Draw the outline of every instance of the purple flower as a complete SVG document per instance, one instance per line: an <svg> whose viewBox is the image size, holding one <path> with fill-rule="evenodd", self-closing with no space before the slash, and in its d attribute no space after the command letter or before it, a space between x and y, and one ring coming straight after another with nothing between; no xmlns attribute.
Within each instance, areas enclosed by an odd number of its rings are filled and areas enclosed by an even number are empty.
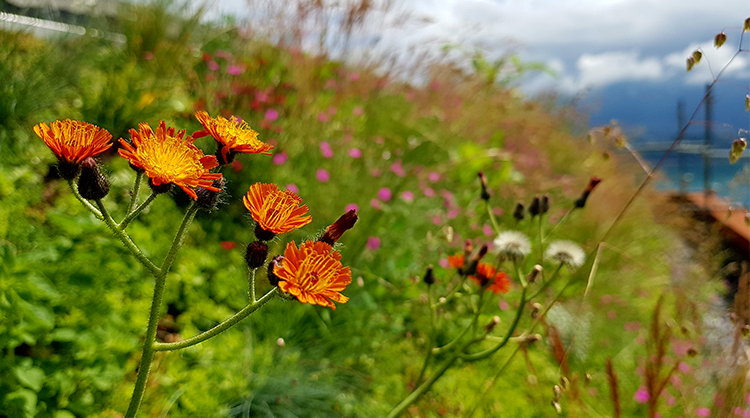
<svg viewBox="0 0 750 418"><path fill-rule="evenodd" d="M441 267L446 269L449 268L449 263L447 259L448 258L442 258L439 260L439 264Z"/></svg>
<svg viewBox="0 0 750 418"><path fill-rule="evenodd" d="M329 181L330 179L330 175L328 171L322 168L321 168L316 171L316 178L319 182L324 183Z"/></svg>
<svg viewBox="0 0 750 418"><path fill-rule="evenodd" d="M678 370L683 373L686 374L692 373L691 372L691 367L687 364L684 362L680 362L678 366ZM749 404L750 402L750 395L748 395L748 399L747 400Z"/></svg>
<svg viewBox="0 0 750 418"><path fill-rule="evenodd" d="M277 110L273 109L267 109L264 116L266 120L273 122L274 121L278 119L279 113Z"/></svg>
<svg viewBox="0 0 750 418"><path fill-rule="evenodd" d="M229 65L227 69L227 73L231 75L235 75L236 76L242 74L243 70L244 69L240 66L236 65Z"/></svg>
<svg viewBox="0 0 750 418"><path fill-rule="evenodd" d="M272 163L275 165L281 165L285 163L288 159L288 154L284 152L280 152L280 153L275 154L272 159Z"/></svg>
<svg viewBox="0 0 750 418"><path fill-rule="evenodd" d="M379 237L371 236L369 237L368 238L367 243L366 245L367 249L374 250L372 251L379 249L381 245L381 241Z"/></svg>
<svg viewBox="0 0 750 418"><path fill-rule="evenodd" d="M321 111L318 115L318 120L321 122L325 123L329 121L329 117L326 113L322 112Z"/></svg>
<svg viewBox="0 0 750 418"><path fill-rule="evenodd" d="M294 193L299 194L299 190L297 186L294 184L287 184L285 187L286 189Z"/></svg>
<svg viewBox="0 0 750 418"><path fill-rule="evenodd" d="M436 172L433 171L428 174L428 178L430 182L434 183L440 180L440 174Z"/></svg>
<svg viewBox="0 0 750 418"><path fill-rule="evenodd" d="M634 396L634 400L639 403L645 403L649 401L650 399L650 395L645 386L641 386L635 393Z"/></svg>
<svg viewBox="0 0 750 418"><path fill-rule="evenodd" d="M371 205L374 209L379 210L383 207L381 207L381 202L377 199L372 199L370 203Z"/></svg>
<svg viewBox="0 0 750 418"><path fill-rule="evenodd" d="M412 202L413 201L415 197L413 193L412 192L407 190L402 193L401 197L404 201L408 202Z"/></svg>
<svg viewBox="0 0 750 418"><path fill-rule="evenodd" d="M406 176L406 172L403 168L401 160L398 160L392 164L390 168L391 171L395 174L400 177L404 177Z"/></svg>
<svg viewBox="0 0 750 418"><path fill-rule="evenodd" d="M377 195L379 199L386 202L390 201L392 197L392 193L390 189L386 187L382 187L384 188L379 189Z"/></svg>
<svg viewBox="0 0 750 418"><path fill-rule="evenodd" d="M352 81L356 81L360 78L360 74L357 72L352 72L349 76L349 80Z"/></svg>
<svg viewBox="0 0 750 418"><path fill-rule="evenodd" d="M428 187L424 189L423 190L424 195L428 197L432 197L435 196L435 192L433 188Z"/></svg>
<svg viewBox="0 0 750 418"><path fill-rule="evenodd" d="M364 110L362 107L358 106L353 108L353 114L357 116L364 114Z"/></svg>
<svg viewBox="0 0 750 418"><path fill-rule="evenodd" d="M439 226L442 222L442 220L440 216L439 215L435 215L434 217L433 215L432 221L434 225L438 225Z"/></svg>
<svg viewBox="0 0 750 418"><path fill-rule="evenodd" d="M329 143L325 141L321 141L319 145L321 152L323 157L327 159L331 158L335 155Z"/></svg>
<svg viewBox="0 0 750 418"><path fill-rule="evenodd" d="M207 65L209 70L214 71L215 71L219 70L220 66L216 61L210 60Z"/></svg>
<svg viewBox="0 0 750 418"><path fill-rule="evenodd" d="M491 226L487 224L486 224L482 226L482 231L485 235L485 236L489 237L494 235L493 230Z"/></svg>
<svg viewBox="0 0 750 418"><path fill-rule="evenodd" d="M708 408L703 407L701 408L697 408L695 412L696 416L703 418L708 417L710 416L711 412L712 411Z"/></svg>
<svg viewBox="0 0 750 418"><path fill-rule="evenodd" d="M361 158L362 156L362 152L360 149L356 148L351 148L350 150L349 148L348 155L352 158Z"/></svg>
<svg viewBox="0 0 750 418"><path fill-rule="evenodd" d="M347 212L351 210L353 210L358 213L359 207L356 203L351 203L346 205L345 210Z"/></svg>

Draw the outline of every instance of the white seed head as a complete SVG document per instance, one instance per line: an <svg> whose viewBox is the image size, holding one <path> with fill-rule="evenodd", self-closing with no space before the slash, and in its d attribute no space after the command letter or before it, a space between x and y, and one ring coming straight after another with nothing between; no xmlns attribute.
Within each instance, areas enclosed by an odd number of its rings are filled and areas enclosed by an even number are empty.
<svg viewBox="0 0 750 418"><path fill-rule="evenodd" d="M586 259L586 255L583 249L577 244L571 241L553 241L548 247L545 256L549 259L558 261L572 269L576 269L582 266Z"/></svg>
<svg viewBox="0 0 750 418"><path fill-rule="evenodd" d="M499 234L494 241L494 244L500 255L509 260L516 261L520 261L531 252L531 243L528 237L523 233L516 231L507 231Z"/></svg>

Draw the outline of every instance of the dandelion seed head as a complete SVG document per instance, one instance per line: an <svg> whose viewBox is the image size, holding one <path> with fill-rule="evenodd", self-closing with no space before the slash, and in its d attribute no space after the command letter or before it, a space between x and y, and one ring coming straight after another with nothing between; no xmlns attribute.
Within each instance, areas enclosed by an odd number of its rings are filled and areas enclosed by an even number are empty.
<svg viewBox="0 0 750 418"><path fill-rule="evenodd" d="M585 261L586 257L584 250L577 244L571 241L553 241L549 246L545 254L546 258L558 261L572 269L576 269L582 266Z"/></svg>
<svg viewBox="0 0 750 418"><path fill-rule="evenodd" d="M495 247L501 255L507 259L515 261L520 261L531 252L531 243L528 237L523 233L516 231L506 231L501 233L500 233L494 241Z"/></svg>

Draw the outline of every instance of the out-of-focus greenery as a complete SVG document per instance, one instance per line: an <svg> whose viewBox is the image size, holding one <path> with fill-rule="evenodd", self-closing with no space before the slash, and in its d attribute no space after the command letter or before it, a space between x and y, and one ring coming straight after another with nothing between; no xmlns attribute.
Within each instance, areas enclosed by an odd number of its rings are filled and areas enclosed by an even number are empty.
<svg viewBox="0 0 750 418"><path fill-rule="evenodd" d="M126 46L95 38L39 39L23 34L0 31L0 417L120 417L130 397L153 285L146 271L119 247L119 242L78 203L55 173L55 157L32 132L33 124L56 119L81 119L108 129L118 138L142 121L155 126L160 119L189 132L201 129L192 113L201 107L214 115L239 115L260 133L260 139L276 145L275 156L243 155L224 171L229 186L218 211L199 214L167 283L165 306L185 338L211 327L245 305L247 287L243 250L254 234L241 198L256 181L297 186L314 219L312 225L272 242L271 254L279 254L287 241L311 238L336 219L349 204L358 204L360 221L342 240L343 263L352 266L354 281L344 293L352 299L334 310L277 300L229 332L184 351L157 354L141 416L201 417L216 416L383 416L406 395L418 375L429 325L424 286L417 279L427 266L461 250L463 239L490 242L483 229L489 222L479 197L478 170L486 172L502 227L536 233L529 221L516 225L510 213L516 201L528 203L535 194L548 193L552 202L551 219L557 222L593 174L605 178L587 204L554 233L556 237L577 241L590 253L589 263L549 319L571 349L567 358L574 387L563 401L563 413L572 416L610 415L612 410L604 363L612 357L618 374L624 416L645 416L645 407L632 399L643 378L637 373L650 314L659 293L675 291L673 322L688 330L673 342L698 341L703 292L713 284L670 286L675 238L652 220L652 206L642 198L618 227L601 254L598 272L587 300L580 299L599 239L634 190L635 180L625 164L608 155L607 145L586 143L574 112L550 103L525 99L511 87L490 82L499 76L493 66L476 55L485 72L468 73L446 63L429 62L431 78L425 86L413 86L381 76L370 68L357 68L250 37L235 28L199 23L199 15L183 18L168 3L124 10L119 29L129 37ZM516 358L489 394L485 416L549 416L555 413L549 404L562 372L546 339ZM427 396L408 411L413 416L461 416L494 377L509 351L448 373ZM178 192L158 199L128 230L149 257L162 258L188 199ZM683 385L668 388L680 403L660 411L664 417L680 416L712 403L706 374L683 375ZM113 188L105 203L121 218L134 176L126 162L112 153L103 160ZM511 321L512 309L501 310L498 304L482 322L498 314L501 329ZM512 308L520 293L517 288L503 297ZM208 137L196 144L211 154L215 146ZM436 267L438 279L448 280L452 272ZM320 143L328 142L334 156L325 158ZM392 191L390 202L377 195L382 187ZM678 358L697 370L701 359ZM380 238L379 249L366 246L370 237ZM321 182L321 169L331 176ZM454 239L444 239L450 226Z"/></svg>

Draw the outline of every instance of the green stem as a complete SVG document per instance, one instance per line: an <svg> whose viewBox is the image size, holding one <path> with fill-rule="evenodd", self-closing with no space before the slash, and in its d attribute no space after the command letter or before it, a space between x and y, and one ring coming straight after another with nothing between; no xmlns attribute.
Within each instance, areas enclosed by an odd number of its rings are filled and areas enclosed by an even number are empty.
<svg viewBox="0 0 750 418"><path fill-rule="evenodd" d="M135 180L133 190L131 193L131 199L127 209L126 213L130 214L135 206L139 193L140 189L141 181L143 175L143 171L137 171Z"/></svg>
<svg viewBox="0 0 750 418"><path fill-rule="evenodd" d="M95 208L90 202L81 196L74 183L73 180L68 180L68 183L74 196L91 212L93 213L96 218L100 220L104 220L102 213Z"/></svg>
<svg viewBox="0 0 750 418"><path fill-rule="evenodd" d="M429 285L428 290L428 307L430 307L431 315L431 327L427 345L428 349L425 358L424 362L416 382L418 384L422 381L430 360L431 360L433 352L432 347L435 338L436 328L436 321L435 308L432 308L432 302L433 296L432 285Z"/></svg>
<svg viewBox="0 0 750 418"><path fill-rule="evenodd" d="M157 193L152 193L146 200L133 210L129 208L127 216L121 221L119 225L120 229L124 230L130 222L138 216L144 209L150 205L157 196Z"/></svg>
<svg viewBox="0 0 750 418"><path fill-rule="evenodd" d="M467 361L474 361L483 359L493 354L505 346L512 336L520 321L526 302L526 293L527 289L525 286L522 291L521 301L516 313L514 320L502 341L494 347L476 353L468 354L462 354L461 358Z"/></svg>
<svg viewBox="0 0 750 418"><path fill-rule="evenodd" d="M485 201L485 204L489 218L492 224L495 234L499 234L500 232L500 228L497 222L494 214L491 209L490 205L488 201Z"/></svg>
<svg viewBox="0 0 750 418"><path fill-rule="evenodd" d="M137 414L143 397L155 351L155 341L160 313L160 309L167 275L176 257L177 252L183 244L188 231L198 209L193 201L187 210L161 268L156 268L155 279L155 284L146 335L133 394L125 418L134 418ZM97 201L103 214L107 213L100 200ZM114 230L124 235L123 231L114 226ZM107 214L106 219L113 224L111 217Z"/></svg>
<svg viewBox="0 0 750 418"><path fill-rule="evenodd" d="M249 288L248 291L248 295L251 302L252 303L253 303L257 302L256 293L256 274L257 268L253 268L251 272L251 276L248 281Z"/></svg>
<svg viewBox="0 0 750 418"><path fill-rule="evenodd" d="M459 288L463 287L462 286L465 282L467 276L461 276L458 283L454 286L452 290L447 293L443 298L442 296L443 301L440 301L440 300L436 303L431 305L431 308L434 309L442 305L446 304Z"/></svg>
<svg viewBox="0 0 750 418"><path fill-rule="evenodd" d="M101 213L102 219L104 222L136 259L148 269L155 277L161 275L161 269L154 264L151 260L147 258L131 239L127 233L119 228L112 218L101 200L97 200L96 203Z"/></svg>
<svg viewBox="0 0 750 418"><path fill-rule="evenodd" d="M542 241L546 241L546 239L553 235L556 230L564 221L568 219L569 215L578 207L574 207L567 212L555 225L549 233L544 237Z"/></svg>
<svg viewBox="0 0 750 418"><path fill-rule="evenodd" d="M278 288L274 288L260 298L255 302L248 305L231 317L209 330L188 339L182 341L171 343L155 343L154 346L155 351L168 351L180 349L192 346L202 342L217 335L234 326L245 318L259 309L271 300L278 295Z"/></svg>
<svg viewBox="0 0 750 418"><path fill-rule="evenodd" d="M543 284L540 288L529 297L529 300L533 300L535 298L542 292L552 285L552 284L558 276L561 269L563 265L561 262L560 264L548 281L544 283Z"/></svg>
<svg viewBox="0 0 750 418"><path fill-rule="evenodd" d="M507 359L501 367L496 375L490 384L480 396L477 401L469 412L466 418L470 418L472 417L489 391L494 384L499 378L508 366L516 354L520 350L520 346L519 344Z"/></svg>

